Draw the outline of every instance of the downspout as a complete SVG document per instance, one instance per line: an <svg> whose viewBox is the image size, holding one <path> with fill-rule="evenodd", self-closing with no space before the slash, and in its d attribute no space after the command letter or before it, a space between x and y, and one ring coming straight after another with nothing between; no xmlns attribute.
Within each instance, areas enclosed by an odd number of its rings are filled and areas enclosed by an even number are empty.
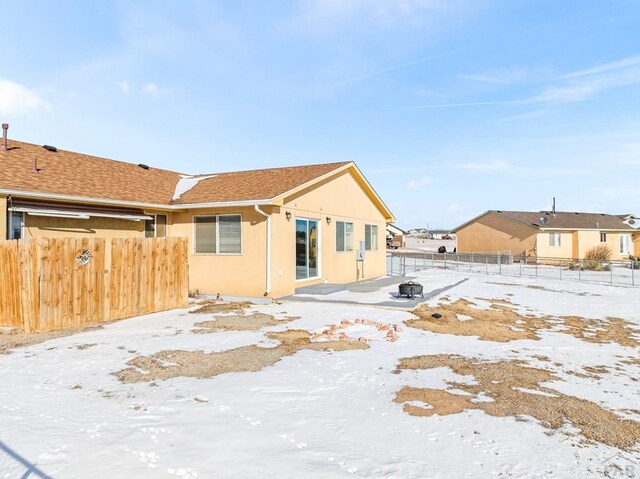
<svg viewBox="0 0 640 479"><path fill-rule="evenodd" d="M264 296L268 296L271 291L271 216L260 209L259 205L254 205L255 211L259 214L265 217L267 222L266 235L266 285L265 289Z"/></svg>

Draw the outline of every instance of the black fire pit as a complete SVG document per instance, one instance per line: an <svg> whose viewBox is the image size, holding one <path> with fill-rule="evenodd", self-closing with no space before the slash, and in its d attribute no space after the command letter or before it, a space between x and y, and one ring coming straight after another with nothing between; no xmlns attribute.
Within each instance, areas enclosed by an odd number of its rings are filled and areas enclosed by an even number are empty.
<svg viewBox="0 0 640 479"><path fill-rule="evenodd" d="M423 299L423 286L420 284L412 281L408 281L399 285L399 297L405 296L410 299L414 299L415 295L420 295Z"/></svg>

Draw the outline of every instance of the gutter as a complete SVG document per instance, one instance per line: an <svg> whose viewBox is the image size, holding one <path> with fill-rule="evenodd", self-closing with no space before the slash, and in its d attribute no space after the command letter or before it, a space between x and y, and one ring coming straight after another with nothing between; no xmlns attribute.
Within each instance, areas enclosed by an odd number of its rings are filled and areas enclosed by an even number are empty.
<svg viewBox="0 0 640 479"><path fill-rule="evenodd" d="M266 218L267 225L266 232L266 284L265 289L264 296L268 296L271 291L271 215L268 214L261 210L258 204L255 204L254 207L255 211Z"/></svg>
<svg viewBox="0 0 640 479"><path fill-rule="evenodd" d="M273 200L265 199L222 202L201 203L189 204L165 204L147 203L113 199L106 199L78 196L72 196L60 194L36 192L22 190L4 189L0 189L0 194L11 196L26 197L34 199L48 199L93 204L120 206L126 206L147 209L169 210L170 211L176 210L209 208L224 207L248 207L256 205L271 205Z"/></svg>

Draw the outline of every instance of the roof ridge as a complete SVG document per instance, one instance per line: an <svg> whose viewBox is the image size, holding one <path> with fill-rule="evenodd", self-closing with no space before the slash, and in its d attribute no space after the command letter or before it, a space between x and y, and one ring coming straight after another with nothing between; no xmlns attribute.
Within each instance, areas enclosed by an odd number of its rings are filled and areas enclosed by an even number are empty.
<svg viewBox="0 0 640 479"><path fill-rule="evenodd" d="M138 166L140 163L135 163L104 157L79 152L56 147L58 153L59 152L91 158L103 161L106 161L134 166ZM11 149L11 143L15 143L28 145L32 147L42 148L42 145L37 144L9 138L8 140L9 150L10 153ZM150 166L155 170L161 171L178 175L186 175L186 173L176 171L163 168L159 168Z"/></svg>
<svg viewBox="0 0 640 479"><path fill-rule="evenodd" d="M300 165L296 165L276 167L259 168L246 170L235 170L224 172L214 172L202 173L194 175L190 175L195 177L199 176L214 175L221 175L239 173L248 173L264 171L283 170L298 168L302 168L323 166L336 165L336 167L339 165L345 165L351 163L355 163L352 161L346 161L342 162L337 162L317 163Z"/></svg>

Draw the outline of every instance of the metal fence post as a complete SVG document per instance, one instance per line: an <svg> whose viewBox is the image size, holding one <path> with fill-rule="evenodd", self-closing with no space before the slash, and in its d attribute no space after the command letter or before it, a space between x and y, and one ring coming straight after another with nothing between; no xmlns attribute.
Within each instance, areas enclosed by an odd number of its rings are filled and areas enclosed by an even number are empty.
<svg viewBox="0 0 640 479"><path fill-rule="evenodd" d="M519 264L519 276L522 277L522 259L521 257Z"/></svg>
<svg viewBox="0 0 640 479"><path fill-rule="evenodd" d="M485 257L485 271L488 276L488 269L489 257L487 254Z"/></svg>
<svg viewBox="0 0 640 479"><path fill-rule="evenodd" d="M633 287L635 284L634 272L635 268L635 264L632 260L632 262L630 262L631 271L632 285Z"/></svg>
<svg viewBox="0 0 640 479"><path fill-rule="evenodd" d="M535 260L535 275L537 278L538 274L538 258L536 255Z"/></svg>
<svg viewBox="0 0 640 479"><path fill-rule="evenodd" d="M418 255L414 256L414 272L415 272L419 271L417 269L417 256Z"/></svg>
<svg viewBox="0 0 640 479"><path fill-rule="evenodd" d="M447 269L447 256L446 251L443 255L444 261L444 269Z"/></svg>
<svg viewBox="0 0 640 479"><path fill-rule="evenodd" d="M581 281L581 276L582 262L580 259L578 262L578 280Z"/></svg>
<svg viewBox="0 0 640 479"><path fill-rule="evenodd" d="M559 267L560 280L562 280L562 262L560 262Z"/></svg>
<svg viewBox="0 0 640 479"><path fill-rule="evenodd" d="M502 268L501 255L502 254L498 253L498 260L499 270L499 274L502 274Z"/></svg>
<svg viewBox="0 0 640 479"><path fill-rule="evenodd" d="M393 276L393 270L394 256L392 253L390 256L390 276Z"/></svg>
<svg viewBox="0 0 640 479"><path fill-rule="evenodd" d="M610 270L610 275L611 285L615 284L614 283L613 274L613 266L610 262L609 266Z"/></svg>

